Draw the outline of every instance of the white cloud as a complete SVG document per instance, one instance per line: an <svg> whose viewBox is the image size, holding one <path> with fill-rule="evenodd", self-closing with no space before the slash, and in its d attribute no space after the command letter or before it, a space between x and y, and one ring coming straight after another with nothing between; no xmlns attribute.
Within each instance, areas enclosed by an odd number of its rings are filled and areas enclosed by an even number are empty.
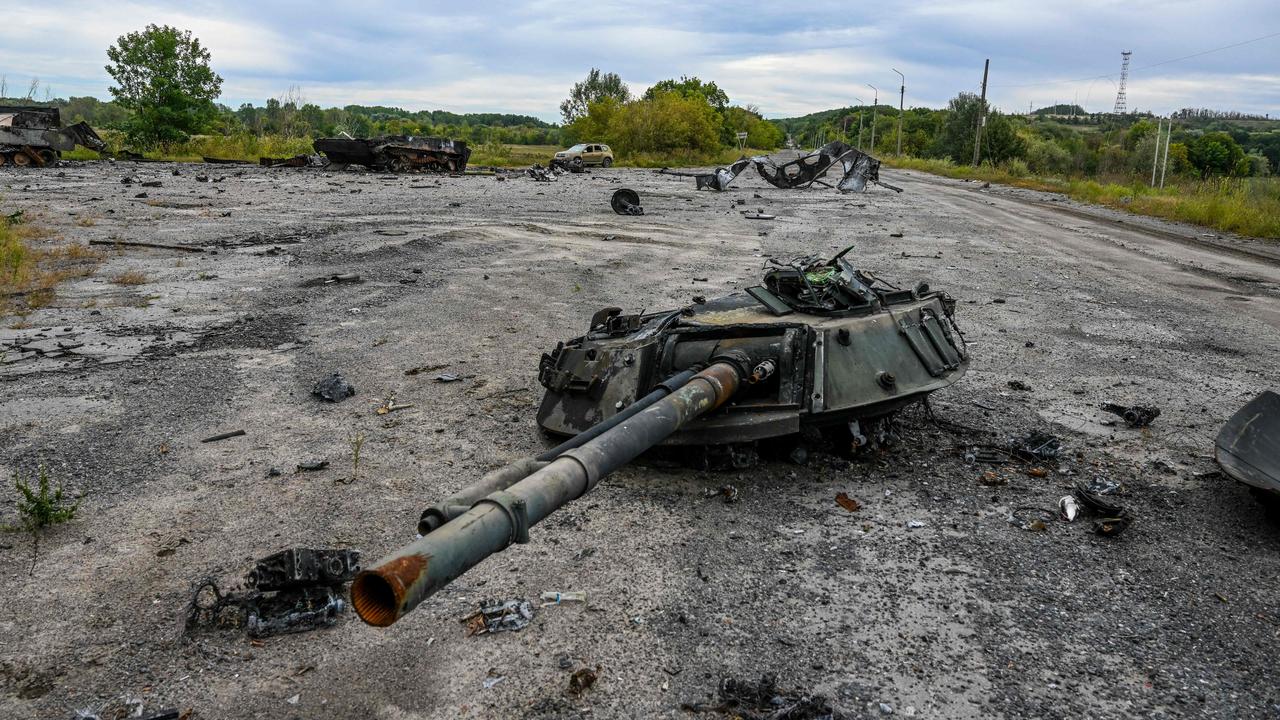
<svg viewBox="0 0 1280 720"><path fill-rule="evenodd" d="M1280 30L1280 7L1271 0L1219 0L1214 3L1105 2L1101 0L920 0L885 6L863 6L835 0L806 0L786 4L608 0L592 4L555 0L480 6L369 1L362 5L319 0L301 8L231 0L222 3L137 0L108 5L79 0L10 0L0 24L0 71L14 88L37 75L58 93L106 96L105 49L121 34L155 22L191 29L212 52L214 68L224 77L224 103L261 102L295 85L320 104L397 104L416 109L476 110L528 113L553 121L567 89L592 66L620 73L636 92L661 79L689 74L716 81L735 102L755 104L770 116L800 114L870 99L869 81L881 88L881 103L896 102L897 68L907 74L907 105L941 106L959 91L977 91L984 57L992 59L991 99L1011 110L1075 99L1093 109L1109 109L1115 94L1113 80L1060 81L1118 72L1120 49L1135 50L1129 106L1164 111L1190 105L1280 114L1280 94L1274 86L1275 41L1250 45L1142 72L1141 66ZM1223 24L1221 17L1248 18L1248 23Z"/></svg>

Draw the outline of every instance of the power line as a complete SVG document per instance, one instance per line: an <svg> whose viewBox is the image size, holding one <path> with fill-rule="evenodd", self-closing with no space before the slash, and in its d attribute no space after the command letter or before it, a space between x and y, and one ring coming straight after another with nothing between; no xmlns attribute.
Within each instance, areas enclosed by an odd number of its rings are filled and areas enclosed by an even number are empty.
<svg viewBox="0 0 1280 720"><path fill-rule="evenodd" d="M1134 68L1131 71L1141 71L1234 48L1273 38L1280 37L1280 31L1266 35L1203 51ZM1046 86L1088 81L1100 79L1109 79L1113 74L1103 74L1086 77L1029 83L992 85L992 87L1009 88Z"/></svg>

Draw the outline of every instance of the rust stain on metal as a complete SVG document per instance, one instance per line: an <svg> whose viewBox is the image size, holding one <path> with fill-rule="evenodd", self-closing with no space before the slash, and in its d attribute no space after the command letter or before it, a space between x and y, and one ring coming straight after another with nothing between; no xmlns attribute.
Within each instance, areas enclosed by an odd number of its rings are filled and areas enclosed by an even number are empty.
<svg viewBox="0 0 1280 720"><path fill-rule="evenodd" d="M415 554L395 558L375 568L360 573L353 582L351 589L352 604L363 621L376 626L390 626L401 614L407 592L424 574L430 558Z"/></svg>

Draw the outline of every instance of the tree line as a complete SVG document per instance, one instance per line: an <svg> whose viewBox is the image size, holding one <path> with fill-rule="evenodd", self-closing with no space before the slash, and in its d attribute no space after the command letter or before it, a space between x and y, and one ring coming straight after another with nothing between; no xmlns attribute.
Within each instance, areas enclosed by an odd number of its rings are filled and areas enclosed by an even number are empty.
<svg viewBox="0 0 1280 720"><path fill-rule="evenodd" d="M947 159L958 164L971 164L979 116L985 115L979 161L1012 169L1017 173L1087 177L1149 174L1156 151L1156 132L1158 121L1168 128L1169 121L1142 114L1080 116L1082 125L1064 121L1074 106L1057 106L1025 116L1001 113L972 93L959 93L944 109L910 108L902 115L902 154L917 157ZM1267 176L1280 166L1280 121L1261 122L1257 128L1238 125L1228 112L1205 121L1202 113L1191 120L1175 114L1168 152L1168 169L1172 174L1206 178L1217 176ZM844 108L775 121L799 144L808 148L836 138L880 156L896 154L898 141L898 108L865 106ZM877 130L873 146L870 132L873 114Z"/></svg>
<svg viewBox="0 0 1280 720"><path fill-rule="evenodd" d="M734 105L716 82L688 76L660 81L635 96L618 75L593 68L560 105L563 124L558 126L527 115L404 110L396 107L350 105L326 108L307 101L296 87L260 106L246 103L235 109L217 103L223 79L210 66L210 53L189 31L152 24L140 31L124 34L107 51L112 101L89 97L51 98L46 87L44 104L60 107L67 122L84 121L100 129L120 131L135 150L183 142L192 135L300 139L347 134L357 138L385 134L446 136L498 148L505 144L567 144L586 141L607 143L624 158L676 164L712 162L736 146L768 151L780 148L789 137L799 147L814 147L837 138L879 156L895 154L948 159L958 164L971 163L979 118L983 118L979 160L1023 173L1078 176L1128 175L1147 173L1157 152L1157 119L1142 115L1088 115L1075 105L1056 105L1024 116L1003 114L972 93L959 93L944 109L912 108L902 114L900 131L896 109L887 106L838 108L795 118L767 121L753 105ZM1240 114L1187 108L1174 114L1175 127L1167 151L1172 173L1199 177L1268 175L1280 165L1280 122ZM0 99L2 103L33 103L40 85L33 79L25 98ZM8 84L0 77L0 97Z"/></svg>

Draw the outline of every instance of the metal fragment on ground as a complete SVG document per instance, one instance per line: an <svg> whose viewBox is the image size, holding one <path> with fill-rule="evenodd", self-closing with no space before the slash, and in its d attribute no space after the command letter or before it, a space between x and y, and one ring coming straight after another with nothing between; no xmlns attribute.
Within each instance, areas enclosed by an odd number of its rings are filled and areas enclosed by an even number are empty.
<svg viewBox="0 0 1280 720"><path fill-rule="evenodd" d="M1105 412L1119 416L1131 427L1137 428L1148 427L1161 413L1161 409L1155 406L1137 405L1122 405L1108 402L1103 404L1099 407Z"/></svg>
<svg viewBox="0 0 1280 720"><path fill-rule="evenodd" d="M1280 493L1280 395L1272 391L1264 391L1231 416L1218 434L1215 441L1215 460L1229 477L1265 492Z"/></svg>
<svg viewBox="0 0 1280 720"><path fill-rule="evenodd" d="M347 382L341 373L335 372L318 382L312 390L312 394L328 402L338 402L354 395L356 391L354 386Z"/></svg>
<svg viewBox="0 0 1280 720"><path fill-rule="evenodd" d="M616 214L636 216L644 215L644 209L640 205L640 201L639 194L634 190L627 188L620 188L613 193L610 200L610 205Z"/></svg>
<svg viewBox="0 0 1280 720"><path fill-rule="evenodd" d="M477 610L460 619L467 631L467 636L507 631L518 631L526 627L533 618L535 612L529 600L518 598L505 601L487 600L483 601Z"/></svg>
<svg viewBox="0 0 1280 720"><path fill-rule="evenodd" d="M1057 457L1061 446L1061 440L1055 436L1039 431L1033 431L1025 436L1013 439L1010 444L1014 455L1024 460L1033 461L1051 460Z"/></svg>
<svg viewBox="0 0 1280 720"><path fill-rule="evenodd" d="M242 587L223 592L214 578L205 578L195 582L186 615L186 632L219 627L241 627L251 637L257 638L307 631L334 624L347 607L341 589L359 570L359 555L358 551L303 548L292 548L260 559L245 577Z"/></svg>

